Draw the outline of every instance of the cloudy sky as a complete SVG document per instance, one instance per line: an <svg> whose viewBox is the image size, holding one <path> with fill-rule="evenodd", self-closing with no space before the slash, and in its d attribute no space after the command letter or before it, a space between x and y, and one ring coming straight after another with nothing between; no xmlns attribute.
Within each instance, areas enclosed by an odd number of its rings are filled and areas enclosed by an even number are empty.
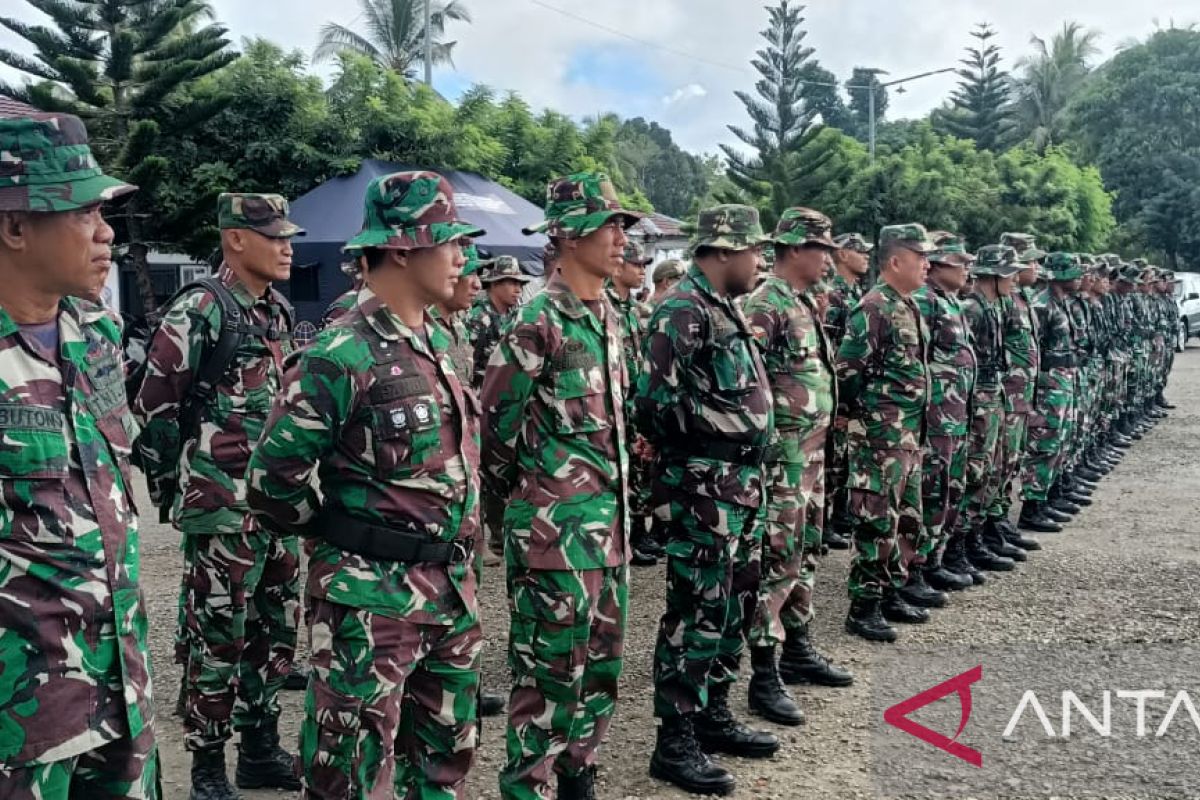
<svg viewBox="0 0 1200 800"><path fill-rule="evenodd" d="M442 68L435 72L435 87L451 98L476 82L521 93L535 108L550 107L580 117L606 111L654 119L672 130L682 147L715 153L718 144L733 140L725 125L745 123L746 117L733 91L750 88L756 77L749 65L767 18L760 0L464 0L474 17L473 25L454 25L446 34L457 41L454 69ZM1068 19L1102 32L1100 42L1105 58L1122 45L1173 23L1183 25L1200 21L1200 4L1191 0L811 0L805 12L806 45L815 48L815 57L843 81L857 65L888 70L890 80L958 64L975 23L991 22L1009 65L1028 50L1032 33L1047 38ZM210 0L234 37L262 36L311 54L319 27L329 19L351 26L359 19L353 0ZM952 73L909 83L906 93L892 96L889 117L919 116L941 103L956 83ZM39 15L20 0L6 0L4 11L33 22ZM6 31L0 31L0 47L25 50L24 43ZM14 73L0 69L0 75L10 80Z"/></svg>

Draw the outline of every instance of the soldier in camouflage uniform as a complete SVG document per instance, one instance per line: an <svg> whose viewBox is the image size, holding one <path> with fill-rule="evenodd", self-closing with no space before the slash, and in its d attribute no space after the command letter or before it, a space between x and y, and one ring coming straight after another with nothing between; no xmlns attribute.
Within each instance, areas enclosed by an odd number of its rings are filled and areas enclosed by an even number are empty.
<svg viewBox="0 0 1200 800"><path fill-rule="evenodd" d="M738 674L745 630L757 601L765 497L763 457L773 423L770 385L750 329L734 300L752 289L762 258L762 246L771 239L763 233L755 208L727 204L700 211L691 245L694 261L679 284L653 311L645 345L646 369L637 388L638 423L660 459L651 492L657 524L663 526L668 547L666 610L661 620L654 659L654 713L661 721L650 774L691 792L725 794L734 789L734 778L700 749L750 757L770 757L780 746L774 735L750 730L735 720L727 699Z"/></svg>
<svg viewBox="0 0 1200 800"><path fill-rule="evenodd" d="M649 300L647 311L651 310L669 293L682 277L684 273L683 263L676 259L669 259L656 265L652 274L653 292Z"/></svg>
<svg viewBox="0 0 1200 800"><path fill-rule="evenodd" d="M961 590L984 580L965 561L963 536L957 534L966 488L970 402L976 379L977 363L959 294L966 283L969 267L973 260L962 238L943 230L929 234L938 249L929 255L930 267L926 284L912 295L929 331L929 402L925 410L927 437L922 458L922 508L924 532L919 554L925 558L923 570L910 570L910 580L923 580L937 591Z"/></svg>
<svg viewBox="0 0 1200 800"><path fill-rule="evenodd" d="M1122 419L1131 369L1130 358L1129 320L1123 296L1120 291L1120 274L1124 264L1118 255L1109 253L1099 256L1107 265L1105 288L1100 299L1103 319L1109 331L1109 350L1108 359L1112 371L1110 397L1108 403L1108 426L1101 453L1114 467L1133 442L1118 429Z"/></svg>
<svg viewBox="0 0 1200 800"><path fill-rule="evenodd" d="M1059 480L1061 493L1065 501L1080 507L1092 505L1090 496L1096 485L1080 473L1081 459L1093 429L1094 408L1094 345L1089 305L1084 296L1091 279L1090 269L1094 258L1091 254L1075 254L1081 269L1079 284L1066 298L1066 308L1071 318L1073 347L1076 365L1076 383L1073 434L1069 442L1062 472Z"/></svg>
<svg viewBox="0 0 1200 800"><path fill-rule="evenodd" d="M485 291L477 296L467 315L466 324L475 348L475 387L481 386L487 365L495 348L501 337L501 331L512 315L519 302L522 289L532 278L522 272L518 260L512 256L500 256L483 264L480 279Z"/></svg>
<svg viewBox="0 0 1200 800"><path fill-rule="evenodd" d="M358 292L363 287L363 277L361 255L358 249L345 252L346 258L340 266L341 271L351 280L351 287L340 295L327 307L322 316L321 327L325 327L337 321L355 306Z"/></svg>
<svg viewBox="0 0 1200 800"><path fill-rule="evenodd" d="M469 388L459 379L451 337L426 313L428 305L450 302L464 260L462 241L483 231L458 219L449 182L434 172L402 172L375 178L367 188L363 230L348 245L364 251L366 283L355 306L338 324L325 329L290 365L248 470L248 501L265 528L277 536L301 534L315 539L308 575L312 675L299 739L305 797L462 799L476 744L476 698L482 641L471 552L478 533L478 453ZM320 495L311 481L315 470L320 478Z"/></svg>
<svg viewBox="0 0 1200 800"><path fill-rule="evenodd" d="M883 227L880 234L880 284L866 294L850 315L837 357L838 394L847 405L849 467L847 481L847 508L854 525L855 548L849 578L850 609L845 623L847 631L870 640L893 642L897 633L886 621L921 623L929 619L927 610L909 605L896 591L907 583L909 563L919 566L923 523L921 500L922 449L925 431L924 416L929 394L927 361L928 331L911 295L925 283L929 253L936 250L924 227L915 223Z"/></svg>
<svg viewBox="0 0 1200 800"><path fill-rule="evenodd" d="M540 293L517 311L492 356L483 385L483 460L490 491L504 503L503 529L510 604L509 662L514 678L506 736L507 762L500 776L500 794L507 800L532 800L548 797L556 775L559 799L594 798L595 761L616 708L627 606L629 483L625 399L628 387L620 318L604 294L604 283L621 264L627 239L624 231L641 217L620 207L610 180L603 173L576 173L549 183L544 222L533 230L549 235L560 255L559 269Z"/></svg>
<svg viewBox="0 0 1200 800"><path fill-rule="evenodd" d="M842 686L852 683L852 675L831 665L809 642L808 627L813 618L812 592L823 527L824 470L832 414L836 404L832 354L814 300L808 292L825 278L827 255L836 248L830 235L831 221L825 215L806 207L785 210L774 233L775 263L773 273L744 302L742 309L762 350L774 400L775 424L765 458L768 486L761 588L748 636L753 674L749 688L749 708L770 721L788 725L800 724L805 718L783 685L788 680ZM776 646L783 645L782 664L776 665Z"/></svg>
<svg viewBox="0 0 1200 800"><path fill-rule="evenodd" d="M1173 367L1178 336L1179 310L1175 295L1176 275L1170 271L1163 271L1158 286L1158 302L1162 310L1162 330L1165 342L1164 361L1161 367L1158 383L1158 391L1153 400L1155 407L1164 411L1172 410L1176 407L1165 399L1164 390Z"/></svg>
<svg viewBox="0 0 1200 800"><path fill-rule="evenodd" d="M65 800L70 797L155 799L160 796L144 600L139 587L139 537L130 466L131 447L137 428L124 397L119 325L102 306L83 300L110 266L114 233L101 214L102 204L136 189L102 173L88 147L86 130L78 118L61 113L0 119L0 279L0 523L0 796L17 800Z"/></svg>
<svg viewBox="0 0 1200 800"><path fill-rule="evenodd" d="M961 522L966 538L966 555L970 563L978 569L990 571L1011 571L1014 567L1014 560L1025 561L1025 551L1010 545L988 517L988 511L1001 488L1004 475L1004 439L1002 431L1006 416L1003 380L1008 371L1007 349L1004 340L1004 315L1003 300L1011 295L1017 273L1028 266L1017 261L1015 249L1006 245L988 245L979 250L974 268L975 289L964 298L963 311L971 331L978 367L976 385L971 400L971 416L965 509Z"/></svg>
<svg viewBox="0 0 1200 800"><path fill-rule="evenodd" d="M860 233L848 233L836 237L834 241L838 248L833 255L835 270L827 291L823 296L825 300L824 321L826 336L835 352L843 339L849 314L862 298L870 265L869 258L873 247ZM824 546L833 549L848 549L850 545L851 523L846 508L847 449L845 408L839 408L835 410L830 456L826 468Z"/></svg>
<svg viewBox="0 0 1200 800"><path fill-rule="evenodd" d="M224 376L212 387L201 385L204 360L213 356L224 321L216 295L204 286L184 294L169 308L148 347L145 378L131 404L146 428L138 446L154 502L166 511L183 535L184 569L181 602L188 655L185 667L185 747L193 753L192 790L194 799L235 797L225 777L224 748L233 728L241 733L237 781L241 788L299 788L290 756L279 745L277 696L294 660L299 610L299 549L296 537L276 538L260 528L245 503L245 468L282 378L283 360L291 350L289 317L283 297L269 285L290 275L292 237L304 232L287 219L288 203L278 195L224 194L217 199L224 260L216 275L254 330L247 333ZM190 403L198 409L194 416L182 413Z"/></svg>

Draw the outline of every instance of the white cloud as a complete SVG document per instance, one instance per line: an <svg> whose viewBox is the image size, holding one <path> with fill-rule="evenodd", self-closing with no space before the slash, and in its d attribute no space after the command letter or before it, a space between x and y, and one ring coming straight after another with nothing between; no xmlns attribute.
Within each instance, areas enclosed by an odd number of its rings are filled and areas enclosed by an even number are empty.
<svg viewBox="0 0 1200 800"><path fill-rule="evenodd" d="M669 106L692 99L703 98L708 94L707 90L701 85L696 83L690 83L677 89L669 95L662 99L663 105Z"/></svg>

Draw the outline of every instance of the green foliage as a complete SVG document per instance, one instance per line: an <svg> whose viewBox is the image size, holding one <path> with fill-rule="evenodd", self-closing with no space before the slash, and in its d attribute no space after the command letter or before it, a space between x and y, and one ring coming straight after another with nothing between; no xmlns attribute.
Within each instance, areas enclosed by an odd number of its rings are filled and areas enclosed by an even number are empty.
<svg viewBox="0 0 1200 800"><path fill-rule="evenodd" d="M333 59L347 52L365 56L381 66L391 70L408 80L415 78L418 66L423 62L426 50L425 7L435 0L359 0L359 10L366 34L336 23L328 22L320 30L319 43L314 53L314 61ZM453 64L452 53L456 43L443 41L447 22L471 22L470 13L461 0L448 1L430 7L431 61L434 65Z"/></svg>
<svg viewBox="0 0 1200 800"><path fill-rule="evenodd" d="M1099 33L1093 31L1085 31L1077 22L1064 22L1060 32L1056 33L1049 44L1037 36L1030 37L1035 53L1018 61L1019 76L1016 81L1016 99L1015 108L1018 134L1038 150L1042 150L1062 140L1064 110L1069 100L1077 94L1091 70L1090 59L1100 51L1095 43Z"/></svg>
<svg viewBox="0 0 1200 800"><path fill-rule="evenodd" d="M710 172L701 158L683 150L675 143L669 130L639 117L623 122L617 132L615 158L624 177L643 190L655 209L672 217L686 216L694 199L703 195L708 191L711 179Z"/></svg>
<svg viewBox="0 0 1200 800"><path fill-rule="evenodd" d="M849 108L850 116L850 127L845 131L863 142L868 141L870 124L870 100L873 93L875 101L875 117L877 126L884 119L889 102L888 90L882 86L875 70L863 67L855 67L850 78L846 83L846 88L850 98Z"/></svg>
<svg viewBox="0 0 1200 800"><path fill-rule="evenodd" d="M1001 48L989 40L997 34L988 24L981 24L970 35L977 40L976 46L967 48L967 57L959 62L964 66L956 71L961 80L952 97L952 113L934 113L933 120L938 130L960 138L973 139L981 149L999 151L1008 144L1012 137L1012 127L1010 101L1010 82L1008 73L1000 68Z"/></svg>

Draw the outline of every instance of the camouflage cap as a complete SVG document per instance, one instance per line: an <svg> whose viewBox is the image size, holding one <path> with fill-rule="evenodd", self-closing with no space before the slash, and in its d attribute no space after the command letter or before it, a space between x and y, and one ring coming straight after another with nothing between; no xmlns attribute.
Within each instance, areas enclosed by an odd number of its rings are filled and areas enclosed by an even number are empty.
<svg viewBox="0 0 1200 800"><path fill-rule="evenodd" d="M643 214L622 208L613 185L607 174L600 172L578 172L552 181L548 184L545 211L545 220L537 225L523 229L524 234L544 233L551 237L566 238L582 238L594 232L606 224L615 216L623 216L623 227L628 228L642 218Z"/></svg>
<svg viewBox="0 0 1200 800"><path fill-rule="evenodd" d="M676 280L682 277L683 273L683 265L681 261L677 259L669 259L662 262L655 267L652 274L652 282L656 284L668 280Z"/></svg>
<svg viewBox="0 0 1200 800"><path fill-rule="evenodd" d="M862 234L858 233L845 233L834 238L834 246L840 249L849 250L865 254L869 253L875 248L872 244L868 242Z"/></svg>
<svg viewBox="0 0 1200 800"><path fill-rule="evenodd" d="M1010 277L1021 271L1022 265L1017 262L1017 253L1013 247L1006 245L987 245L980 248L976 255L976 261L972 269L973 274L977 276L988 276L1002 278Z"/></svg>
<svg viewBox="0 0 1200 800"><path fill-rule="evenodd" d="M934 231L929 234L931 241L933 241L937 248L933 253L929 254L929 260L931 264L940 264L958 267L968 266L976 259L968 252L965 240L951 232L943 231Z"/></svg>
<svg viewBox="0 0 1200 800"><path fill-rule="evenodd" d="M1144 258L1133 258L1130 263L1134 266L1141 268L1148 266L1148 261Z"/></svg>
<svg viewBox="0 0 1200 800"><path fill-rule="evenodd" d="M1068 252L1057 251L1048 254L1043 264L1043 270L1047 278L1052 281L1069 281L1082 277L1083 271L1076 255Z"/></svg>
<svg viewBox="0 0 1200 800"><path fill-rule="evenodd" d="M879 237L879 243L881 247L891 243L897 244L907 249L923 254L933 253L938 248L931 240L924 226L916 223L908 223L886 226L881 229Z"/></svg>
<svg viewBox="0 0 1200 800"><path fill-rule="evenodd" d="M773 233L773 238L776 243L786 245L818 245L832 250L838 248L831 236L832 223L828 216L813 209L801 207L793 207L784 211Z"/></svg>
<svg viewBox="0 0 1200 800"><path fill-rule="evenodd" d="M1108 267L1119 267L1122 263L1120 256L1114 253L1106 253L1098 256L1097 258L1105 263Z"/></svg>
<svg viewBox="0 0 1200 800"><path fill-rule="evenodd" d="M134 191L138 188L103 174L88 145L87 131L79 118L70 114L40 113L22 117L0 118L0 211L62 212L75 210L111 200Z"/></svg>
<svg viewBox="0 0 1200 800"><path fill-rule="evenodd" d="M770 242L772 238L763 231L757 209L751 206L735 204L725 204L701 210L694 226L689 248L694 252L697 248L704 246L735 251L744 250Z"/></svg>
<svg viewBox="0 0 1200 800"><path fill-rule="evenodd" d="M1132 264L1124 264L1117 275L1117 280L1134 285L1138 285L1142 283L1140 275L1141 271L1140 268Z"/></svg>
<svg viewBox="0 0 1200 800"><path fill-rule="evenodd" d="M218 222L220 230L237 229L249 229L271 238L288 238L299 235L304 235L304 230L288 220L289 206L285 198L277 194L243 193L221 193L218 198Z"/></svg>
<svg viewBox="0 0 1200 800"><path fill-rule="evenodd" d="M347 243L345 250L360 247L405 250L429 248L464 237L481 236L485 231L458 218L454 200L454 189L444 177L430 170L394 173L373 179L366 189L363 227L361 232Z"/></svg>
<svg viewBox="0 0 1200 800"><path fill-rule="evenodd" d="M643 267L651 263L654 259L645 254L645 248L639 242L629 241L624 248L623 259L625 263L643 266Z"/></svg>
<svg viewBox="0 0 1200 800"><path fill-rule="evenodd" d="M1036 246L1036 238L1032 234L1016 232L1006 232L1001 234L1000 244L1012 247L1016 253L1016 262L1027 263L1033 261L1039 261L1046 257L1047 253Z"/></svg>
<svg viewBox="0 0 1200 800"><path fill-rule="evenodd" d="M466 277L479 272L482 264L477 247L474 243L467 243L462 248L466 261L460 274L461 277Z"/></svg>
<svg viewBox="0 0 1200 800"><path fill-rule="evenodd" d="M514 280L524 284L533 279L521 271L518 259L510 255L503 255L482 263L481 283L489 284L503 280Z"/></svg>

